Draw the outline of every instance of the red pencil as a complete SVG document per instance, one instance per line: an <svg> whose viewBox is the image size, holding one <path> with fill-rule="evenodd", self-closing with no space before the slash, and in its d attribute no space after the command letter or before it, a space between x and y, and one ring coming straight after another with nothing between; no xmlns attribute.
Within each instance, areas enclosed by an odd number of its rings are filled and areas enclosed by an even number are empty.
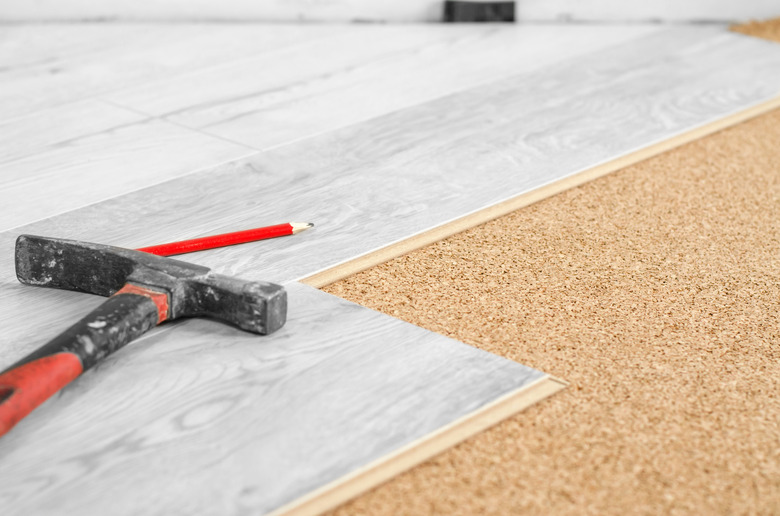
<svg viewBox="0 0 780 516"><path fill-rule="evenodd" d="M162 256L168 256L221 247L298 233L313 226L313 223L294 223L294 222L217 235L141 248L136 250Z"/></svg>

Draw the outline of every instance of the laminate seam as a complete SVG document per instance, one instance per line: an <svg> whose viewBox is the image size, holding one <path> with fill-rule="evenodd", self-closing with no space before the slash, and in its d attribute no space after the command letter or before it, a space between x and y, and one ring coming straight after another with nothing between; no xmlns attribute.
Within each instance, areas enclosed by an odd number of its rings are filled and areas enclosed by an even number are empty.
<svg viewBox="0 0 780 516"><path fill-rule="evenodd" d="M223 161L209 164L197 169L189 171L173 177L168 178L159 183L149 184L133 189L124 191L114 196L107 197L83 204L75 207L71 207L56 213L46 215L38 219L29 220L17 225L0 230L3 233L17 230L17 229L56 217L64 214L125 196L145 189L172 181L216 167L228 164L238 160L245 159L257 153L256 149L247 148L248 153L229 158ZM13 164L13 161L2 164L4 165ZM146 121L160 119L152 118Z"/></svg>
<svg viewBox="0 0 780 516"><path fill-rule="evenodd" d="M115 102L106 98L98 97L96 101L118 108L125 109L139 115L148 117L148 120L155 120L178 127L192 133L196 133L246 148L251 151L248 155L235 158L221 164L236 160L244 159L264 150L252 146L242 142L204 131L200 129L190 127L170 119L166 118L166 115L155 115L145 112L133 107ZM169 179L169 180L178 179L199 171L204 169L201 168L184 174L184 175Z"/></svg>
<svg viewBox="0 0 780 516"><path fill-rule="evenodd" d="M304 41L294 43L270 50L246 55L227 62L221 62L216 64L203 66L192 70L174 74L166 79L174 78L178 79L187 77L208 71L212 71L266 55L271 55L275 52L306 45L312 41L317 41L331 37L338 37L336 32L314 36ZM100 89L89 95L67 100L49 107L31 112L13 116L5 120L7 122L49 109L85 100L101 100L105 101L104 96L120 92L129 88L138 87L154 82L146 80L129 86L125 85ZM39 67L45 68L51 66L51 62L24 67L25 71ZM120 104L113 104L113 106L131 109L127 106ZM153 117L156 115L135 111L136 113ZM1 26L9 23L0 21ZM72 22L76 25L84 22ZM72 59L62 59L67 62ZM26 24L22 21L19 25ZM16 25L14 22L9 25ZM57 24L61 22L51 22Z"/></svg>

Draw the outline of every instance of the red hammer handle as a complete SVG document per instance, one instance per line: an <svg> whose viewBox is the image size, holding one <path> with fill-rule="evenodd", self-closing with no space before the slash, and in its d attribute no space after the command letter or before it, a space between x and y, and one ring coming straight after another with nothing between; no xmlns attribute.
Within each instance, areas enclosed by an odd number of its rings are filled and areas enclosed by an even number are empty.
<svg viewBox="0 0 780 516"><path fill-rule="evenodd" d="M0 437L7 432L34 409L81 374L83 370L81 361L75 353L62 352L33 360L9 370L0 375Z"/></svg>
<svg viewBox="0 0 780 516"><path fill-rule="evenodd" d="M167 294L153 291L127 283L123 288L88 315L54 339L7 369L0 374L0 437L42 403L100 360L152 328L167 317Z"/></svg>

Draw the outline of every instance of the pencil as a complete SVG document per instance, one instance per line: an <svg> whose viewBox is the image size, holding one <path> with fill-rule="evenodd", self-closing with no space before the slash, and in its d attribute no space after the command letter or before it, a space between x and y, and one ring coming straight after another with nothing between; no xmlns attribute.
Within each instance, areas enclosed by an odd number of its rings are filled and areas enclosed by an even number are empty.
<svg viewBox="0 0 780 516"><path fill-rule="evenodd" d="M162 256L169 256L238 244L288 235L297 233L314 226L312 223L298 223L292 222L282 224L211 236L140 248L136 250Z"/></svg>

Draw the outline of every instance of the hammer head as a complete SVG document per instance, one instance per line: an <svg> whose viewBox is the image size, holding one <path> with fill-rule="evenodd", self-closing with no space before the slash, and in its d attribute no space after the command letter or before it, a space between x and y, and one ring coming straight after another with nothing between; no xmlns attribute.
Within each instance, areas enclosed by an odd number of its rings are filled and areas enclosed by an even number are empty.
<svg viewBox="0 0 780 516"><path fill-rule="evenodd" d="M93 243L28 235L22 235L17 238L15 258L17 279L24 284L43 286L110 296L129 283L166 293L168 297L168 319L204 316L217 318L254 333L267 334L279 329L286 321L287 297L283 287L272 283L246 281L231 277L212 273L209 268L177 260L157 256L138 251Z"/></svg>

